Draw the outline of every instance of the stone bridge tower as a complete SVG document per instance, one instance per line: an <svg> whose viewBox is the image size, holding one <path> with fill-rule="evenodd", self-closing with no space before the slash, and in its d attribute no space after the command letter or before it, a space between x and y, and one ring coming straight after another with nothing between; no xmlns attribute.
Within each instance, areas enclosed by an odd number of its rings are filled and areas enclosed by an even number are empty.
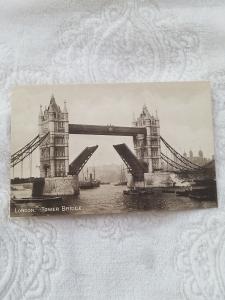
<svg viewBox="0 0 225 300"><path fill-rule="evenodd" d="M68 126L69 128L68 113L65 102L64 105L63 112L61 109L56 103L54 96L52 95L49 106L43 112L42 107L40 107L39 120L39 133L40 137L44 135L49 132L49 136L45 140L40 146L40 177L64 177L68 175L69 169L69 148L68 150L69 137Z"/></svg>
<svg viewBox="0 0 225 300"><path fill-rule="evenodd" d="M150 114L148 110L146 105L144 105L141 113L139 117L133 121L133 126L140 127L146 127L146 135L142 134L138 134L134 139L134 148L136 155L138 159L144 161L148 166L148 172L151 173L161 170L161 158L160 135L160 127L159 120L156 112L155 116Z"/></svg>

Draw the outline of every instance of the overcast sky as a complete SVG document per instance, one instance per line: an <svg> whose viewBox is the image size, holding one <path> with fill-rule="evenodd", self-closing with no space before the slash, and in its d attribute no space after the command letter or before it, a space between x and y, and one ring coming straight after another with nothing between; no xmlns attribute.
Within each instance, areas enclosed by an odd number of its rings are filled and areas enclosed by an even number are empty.
<svg viewBox="0 0 225 300"><path fill-rule="evenodd" d="M144 104L146 104L149 110L153 115L157 109L160 122L160 128L161 134L167 142L180 152L193 150L195 156L200 148L202 149L205 156L211 158L214 152L212 118L212 105L211 101L210 88L207 82L188 82L184 83L152 83L88 85L43 86L29 86L17 87L12 94L12 126L11 124L12 135L11 148L13 153L22 147L38 134L38 116L41 104L43 107L48 106L52 94L54 94L57 103L62 107L66 100L69 113L69 122L77 124L115 125L128 126L132 125L133 113L137 117L140 113ZM98 165L115 163L120 165L122 161L119 156L111 145L125 142L131 148L133 148L132 137L101 136L79 135L70 135L70 162L87 146L99 145L98 149L89 161L89 165ZM33 156L33 176L39 175L39 151L36 150ZM24 176L29 176L28 168L28 161L24 165ZM15 176L20 175L20 167L15 167Z"/></svg>

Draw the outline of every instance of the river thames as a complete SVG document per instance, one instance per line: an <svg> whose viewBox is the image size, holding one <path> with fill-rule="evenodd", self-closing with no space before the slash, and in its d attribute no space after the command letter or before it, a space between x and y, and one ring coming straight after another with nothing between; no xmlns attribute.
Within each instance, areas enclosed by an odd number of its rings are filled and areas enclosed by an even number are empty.
<svg viewBox="0 0 225 300"><path fill-rule="evenodd" d="M17 200L16 204L11 203L11 216L20 216L43 215L66 214L74 215L91 214L119 213L154 210L167 210L171 211L180 210L195 209L216 207L216 201L204 200L197 200L182 196L178 196L174 193L164 193L156 192L153 194L137 196L138 195L124 195L122 190L126 189L126 186L115 186L112 184L107 185L102 185L97 188L89 189L80 191L80 195L76 196L69 196L65 197L61 200L53 201L54 200L32 201L28 203L21 203ZM12 191L16 198L27 197L31 194L31 190L27 189L20 189L22 190Z"/></svg>

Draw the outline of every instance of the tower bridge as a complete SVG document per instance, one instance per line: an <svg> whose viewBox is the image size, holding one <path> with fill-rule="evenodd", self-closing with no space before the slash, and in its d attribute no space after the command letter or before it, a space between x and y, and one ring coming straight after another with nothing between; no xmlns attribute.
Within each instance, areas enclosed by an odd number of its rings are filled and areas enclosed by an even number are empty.
<svg viewBox="0 0 225 300"><path fill-rule="evenodd" d="M52 94L49 106L43 110L40 106L39 118L39 135L26 145L11 156L11 167L15 167L17 164L22 163L25 158L32 155L32 152L39 147L40 153L40 177L45 178L46 186L46 194L73 193L79 190L78 181L78 174L99 146L87 147L69 165L69 136L82 134L91 135L129 136L133 138L134 149L134 153L124 144L114 145L115 149L125 163L130 174L130 181L134 185L138 186L155 185L161 186L168 176L168 172L201 172L204 168L192 162L178 152L167 142L160 136L160 122L157 114L150 114L145 104L141 113L137 119L133 120L131 128L127 126L101 125L69 124L69 119L67 107L65 102L62 110ZM170 154L170 157L161 151L163 145ZM163 167L166 163L167 169L167 173Z"/></svg>

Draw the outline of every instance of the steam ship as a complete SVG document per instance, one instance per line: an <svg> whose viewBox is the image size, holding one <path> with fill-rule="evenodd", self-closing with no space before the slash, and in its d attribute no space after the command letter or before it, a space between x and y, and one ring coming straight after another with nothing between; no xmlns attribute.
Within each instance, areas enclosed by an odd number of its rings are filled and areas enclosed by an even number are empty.
<svg viewBox="0 0 225 300"><path fill-rule="evenodd" d="M95 167L93 170L93 175L91 172L90 175L87 167L86 173L86 177L83 171L83 180L80 180L79 183L79 188L82 189L89 189L96 188L100 186L100 180L96 180L95 177Z"/></svg>

